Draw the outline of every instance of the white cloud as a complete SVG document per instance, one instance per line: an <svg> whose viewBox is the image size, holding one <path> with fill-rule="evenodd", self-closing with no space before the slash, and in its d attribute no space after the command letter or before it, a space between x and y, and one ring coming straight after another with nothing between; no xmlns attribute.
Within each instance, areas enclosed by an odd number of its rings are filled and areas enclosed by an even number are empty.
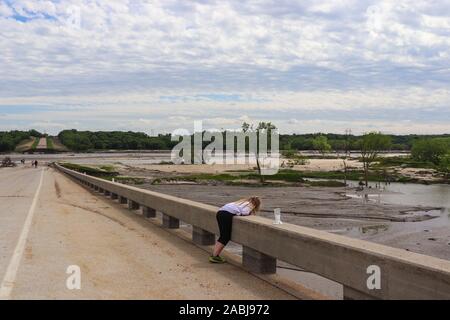
<svg viewBox="0 0 450 320"><path fill-rule="evenodd" d="M0 3L0 17L8 17L12 15L13 15L13 10L8 6L4 3Z"/></svg>
<svg viewBox="0 0 450 320"><path fill-rule="evenodd" d="M83 117L91 117L90 126L107 127L101 119L118 117L128 124L133 123L174 126L204 115L213 126L233 125L240 118L275 120L285 123L287 129L292 116L300 121L303 113L319 110L328 116L346 111L366 109L364 117L381 125L387 123L382 110L425 110L422 121L432 121L440 111L442 121L449 122L450 42L450 4L445 1L359 1L353 0L331 1L220 1L128 0L98 1L78 0L68 1L26 0L0 1L0 113L7 115L8 123L3 119L2 125L30 126L34 117L52 117L55 123L73 126L72 117L83 123ZM39 106L32 114L14 113L11 107ZM73 8L79 9L79 24L73 24ZM317 121L317 130L334 128ZM396 126L392 120L391 130L404 130L406 126ZM51 113L44 108L53 108Z"/></svg>

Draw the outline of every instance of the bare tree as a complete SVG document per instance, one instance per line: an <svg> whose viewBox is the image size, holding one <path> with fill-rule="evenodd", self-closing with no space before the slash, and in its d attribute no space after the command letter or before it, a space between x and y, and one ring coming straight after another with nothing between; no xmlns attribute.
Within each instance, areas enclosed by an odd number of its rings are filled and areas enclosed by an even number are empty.
<svg viewBox="0 0 450 320"><path fill-rule="evenodd" d="M364 168L365 182L366 188L368 185L368 178L370 166L374 162L381 151L385 151L389 149L391 145L391 137L378 132L373 132L364 134L360 142L361 156Z"/></svg>
<svg viewBox="0 0 450 320"><path fill-rule="evenodd" d="M257 136L257 143L255 156L256 160L257 168L261 183L265 182L264 181L264 176L262 173L261 159L259 142L260 140L260 135L263 133L267 134L268 137L271 137L271 132L276 129L276 126L270 122L259 122L255 129L254 124L250 124L246 122L245 121L242 125L242 131L245 133L251 131L255 131ZM270 149L270 144L271 142L269 138L268 140L268 144L269 144L268 148Z"/></svg>

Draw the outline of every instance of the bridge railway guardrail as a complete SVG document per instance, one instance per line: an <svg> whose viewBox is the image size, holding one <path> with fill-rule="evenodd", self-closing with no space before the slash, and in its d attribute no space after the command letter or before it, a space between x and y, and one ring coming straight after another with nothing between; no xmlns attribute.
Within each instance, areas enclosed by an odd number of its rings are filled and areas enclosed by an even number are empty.
<svg viewBox="0 0 450 320"><path fill-rule="evenodd" d="M291 224L274 225L272 220L258 216L233 218L232 241L243 245L243 267L251 272L268 274L276 272L276 263L277 259L332 280L343 285L345 299L450 299L450 261L415 253L400 249ZM103 193L113 199L118 199L120 203L127 203L130 209L142 208L145 217L155 217L157 211L162 212L162 227L167 228L179 228L180 220L193 226L192 238L195 243L203 245L210 245L214 243L215 237L219 232L216 219L217 207L156 192L105 180L74 171L55 163L56 168L79 182ZM379 275L379 282L373 279Z"/></svg>

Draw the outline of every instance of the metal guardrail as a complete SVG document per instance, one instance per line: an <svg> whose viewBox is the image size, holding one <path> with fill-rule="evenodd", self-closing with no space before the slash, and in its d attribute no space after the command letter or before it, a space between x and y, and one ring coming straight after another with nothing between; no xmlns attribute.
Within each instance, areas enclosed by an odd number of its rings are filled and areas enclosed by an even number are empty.
<svg viewBox="0 0 450 320"><path fill-rule="evenodd" d="M243 266L252 272L271 273L276 272L276 259L281 260L344 285L344 297L354 299L450 299L450 261L356 239L291 224L274 225L270 219L256 216L233 218L232 241L243 245ZM121 203L127 203L132 210L142 206L146 217L154 217L157 210L163 214L163 227L178 228L180 220L193 225L193 241L202 244L212 244L218 231L216 216L217 207L105 180L80 173L55 164L56 168L81 183L120 200Z"/></svg>

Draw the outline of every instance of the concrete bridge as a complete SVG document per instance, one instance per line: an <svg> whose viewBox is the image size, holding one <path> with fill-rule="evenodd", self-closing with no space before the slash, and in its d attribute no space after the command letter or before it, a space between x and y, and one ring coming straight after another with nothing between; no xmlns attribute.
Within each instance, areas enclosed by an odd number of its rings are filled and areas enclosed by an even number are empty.
<svg viewBox="0 0 450 320"><path fill-rule="evenodd" d="M450 262L435 258L316 230L288 224L274 225L266 218L254 216L234 218L232 241L243 245L242 257L228 253L229 264L211 265L206 261L218 230L215 218L215 207L92 177L56 165L52 168L39 169L21 168L1 170L0 190L2 199L0 206L0 245L2 249L0 260L0 275L3 279L0 289L0 299L38 298L143 299L317 299L327 298L276 274L277 263L287 263L342 284L345 298L368 299L450 299ZM80 266L82 290L69 290L66 285L68 275L66 271L69 265ZM189 224L192 228L186 228L184 224Z"/></svg>

